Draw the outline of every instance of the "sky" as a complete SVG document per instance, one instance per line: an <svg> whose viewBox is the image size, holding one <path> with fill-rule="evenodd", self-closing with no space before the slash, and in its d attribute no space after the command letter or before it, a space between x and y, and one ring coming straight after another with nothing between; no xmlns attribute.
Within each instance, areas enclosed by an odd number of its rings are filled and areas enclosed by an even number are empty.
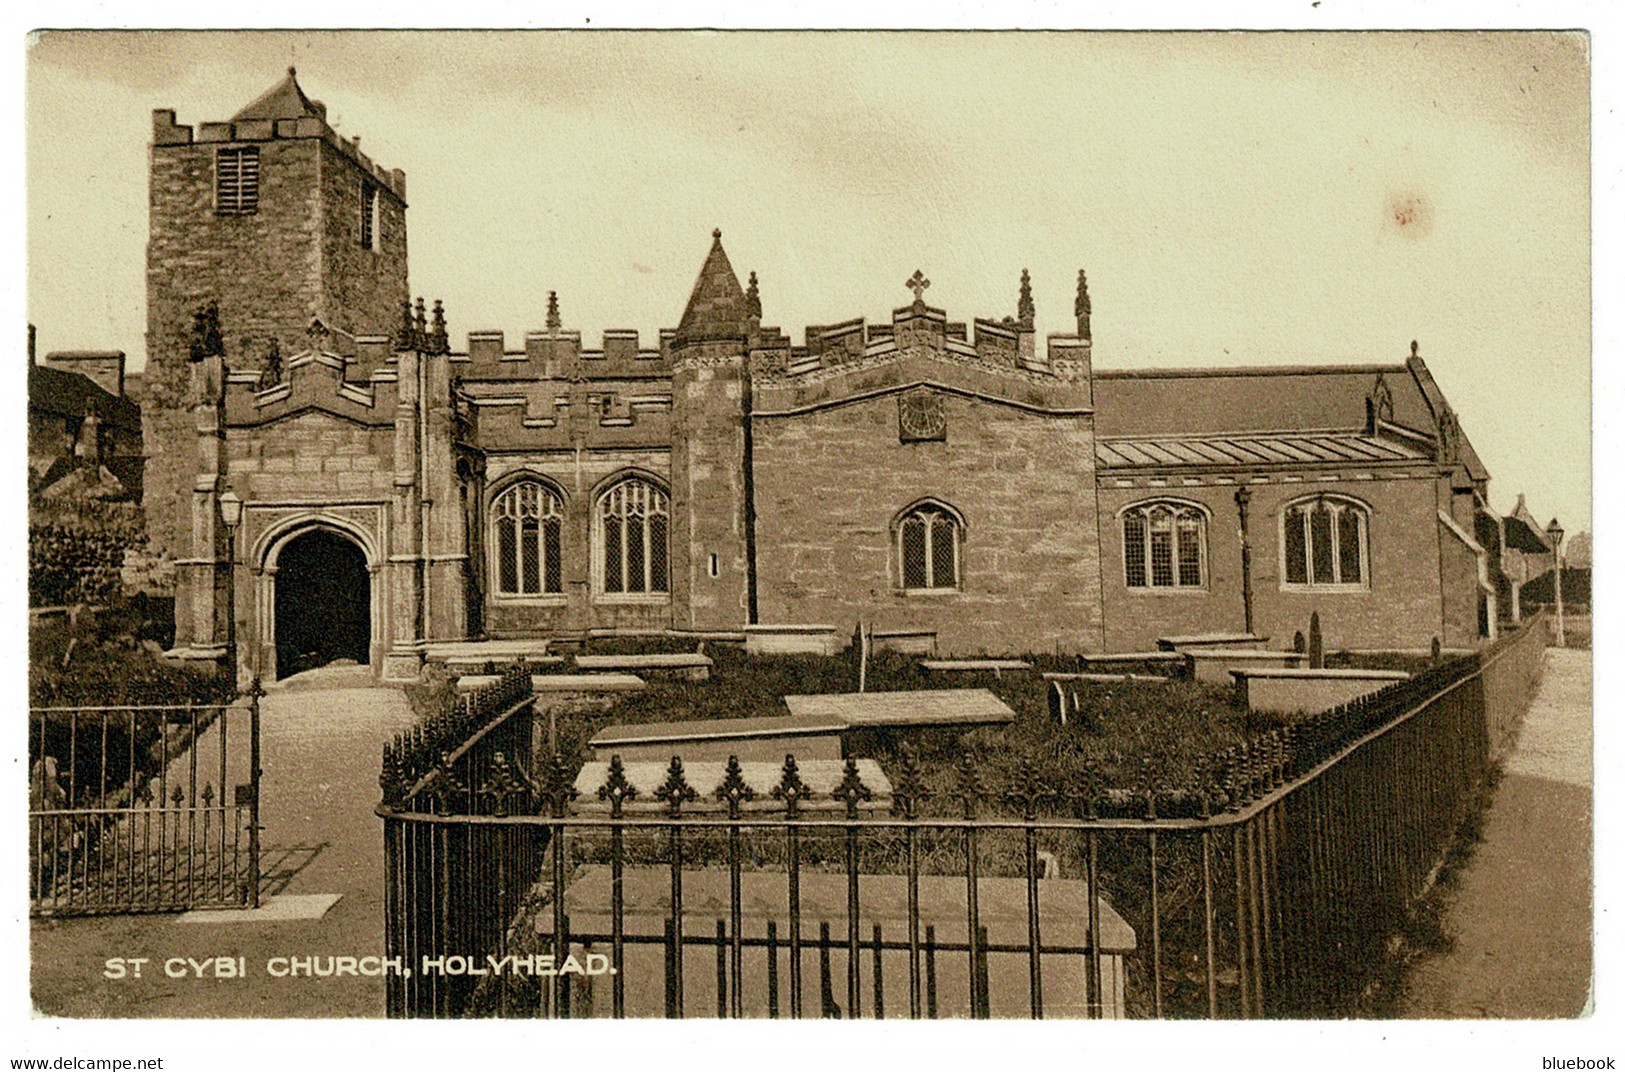
<svg viewBox="0 0 1625 1072"><path fill-rule="evenodd" d="M1413 338L1492 474L1491 503L1507 511L1522 490L1535 514L1586 530L1591 518L1590 42L1580 34L385 33L292 33L48 33L31 38L27 56L27 312L42 350L117 348L143 360L147 149L153 108L173 108L184 125L226 119L296 65L306 94L326 102L329 121L379 163L406 171L411 292L444 300L456 347L468 330L503 329L513 345L544 322L548 290L558 290L564 321L593 346L604 328L638 328L647 342L677 321L716 226L738 273L758 272L765 318L800 341L804 325L864 316L880 321L911 298L903 283L917 267L933 282L925 297L957 319L1014 314L1020 270L1031 270L1039 333L1070 330L1077 270L1089 271L1097 368L1402 362Z"/></svg>

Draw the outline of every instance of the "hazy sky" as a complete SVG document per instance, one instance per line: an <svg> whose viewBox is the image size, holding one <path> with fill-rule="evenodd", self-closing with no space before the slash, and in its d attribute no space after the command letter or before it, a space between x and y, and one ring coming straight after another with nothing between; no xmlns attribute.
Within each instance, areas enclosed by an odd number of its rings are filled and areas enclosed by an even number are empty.
<svg viewBox="0 0 1625 1072"><path fill-rule="evenodd" d="M716 226L739 273L759 272L765 319L800 340L803 326L862 315L881 320L910 297L902 282L918 267L933 281L926 298L956 319L1014 313L1020 269L1032 272L1039 332L1069 331L1077 268L1089 273L1097 367L1402 361L1413 337L1493 474L1492 502L1506 510L1523 490L1537 515L1590 526L1589 61L1584 37L1534 34L1006 34L238 33L234 34L49 34L33 43L28 60L28 313L43 349L116 348L143 356L147 152L152 108L174 108L183 124L226 119L296 65L306 94L326 102L330 122L381 164L406 171L412 293L445 299L456 347L469 329L502 328L513 344L544 321L547 290L558 290L565 323L595 345L603 328L636 327L648 342L677 320Z"/></svg>

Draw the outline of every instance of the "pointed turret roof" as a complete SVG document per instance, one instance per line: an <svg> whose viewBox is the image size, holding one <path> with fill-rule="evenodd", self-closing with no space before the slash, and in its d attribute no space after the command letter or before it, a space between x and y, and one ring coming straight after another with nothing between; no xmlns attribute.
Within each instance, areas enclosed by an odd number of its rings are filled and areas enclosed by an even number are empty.
<svg viewBox="0 0 1625 1072"><path fill-rule="evenodd" d="M307 97L297 83L295 68L290 66L284 79L241 110L233 117L233 121L293 119L309 117L324 118L323 110Z"/></svg>
<svg viewBox="0 0 1625 1072"><path fill-rule="evenodd" d="M748 332L749 303L721 243L721 230L714 230L712 246L699 275L676 331L676 343L684 343L742 339Z"/></svg>

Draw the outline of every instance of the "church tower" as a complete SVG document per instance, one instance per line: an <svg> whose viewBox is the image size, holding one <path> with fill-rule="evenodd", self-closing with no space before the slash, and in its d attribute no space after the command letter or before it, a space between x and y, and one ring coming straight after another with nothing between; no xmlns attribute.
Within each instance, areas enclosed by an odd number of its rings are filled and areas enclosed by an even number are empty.
<svg viewBox="0 0 1625 1072"><path fill-rule="evenodd" d="M310 347L318 327L326 333L325 349L343 350L356 335L393 333L408 295L404 173L379 167L360 151L359 138L343 139L327 124L323 103L307 98L290 67L284 79L225 122L178 125L173 109L154 110L150 165L146 351L150 401L144 408L149 533L159 548L182 560L202 554L188 504L194 495L219 492L201 487L212 467L198 460L191 363L218 357L228 371L253 371Z"/></svg>

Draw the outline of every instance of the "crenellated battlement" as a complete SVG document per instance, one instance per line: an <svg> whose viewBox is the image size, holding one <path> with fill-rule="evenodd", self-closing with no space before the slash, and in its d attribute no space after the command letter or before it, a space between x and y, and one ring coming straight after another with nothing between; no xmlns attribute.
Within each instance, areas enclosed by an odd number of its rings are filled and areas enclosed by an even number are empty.
<svg viewBox="0 0 1625 1072"><path fill-rule="evenodd" d="M638 331L627 329L608 329L603 332L599 349L584 348L580 331L556 328L524 333L522 350L509 349L504 332L495 330L473 331L468 334L466 351L449 354L455 373L466 380L543 380L655 378L670 377L672 331L662 330L658 348L642 348Z"/></svg>
<svg viewBox="0 0 1625 1072"><path fill-rule="evenodd" d="M155 109L152 113L154 146L161 148L206 144L257 143L314 139L324 141L404 203L406 196L405 173L400 169L385 169L360 150L360 137L343 138L327 122L325 104L308 99L296 83L294 69L290 67L286 78L228 121L201 122L195 126L178 124L175 109Z"/></svg>
<svg viewBox="0 0 1625 1072"><path fill-rule="evenodd" d="M811 325L805 329L803 345L797 346L777 327L763 327L751 340L753 376L767 383L795 380L812 381L896 360L903 354L932 353L949 362L966 363L1021 378L1076 380L1089 378L1091 340L1078 335L1050 334L1043 356L1036 355L1032 327L1014 319L976 318L970 323L949 320L946 311L918 302L892 310L890 323L871 323L862 317L833 324Z"/></svg>

